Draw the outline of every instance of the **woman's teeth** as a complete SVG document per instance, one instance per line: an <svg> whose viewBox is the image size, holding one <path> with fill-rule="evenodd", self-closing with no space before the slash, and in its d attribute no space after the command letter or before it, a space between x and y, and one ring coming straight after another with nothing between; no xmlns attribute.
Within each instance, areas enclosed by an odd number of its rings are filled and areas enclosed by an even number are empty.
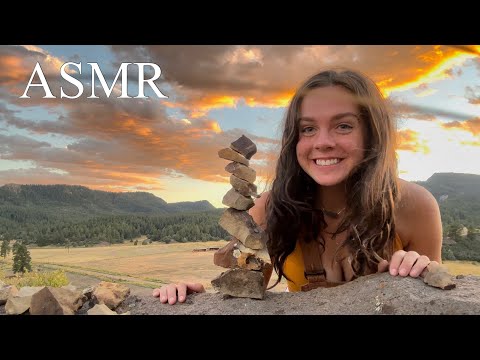
<svg viewBox="0 0 480 360"><path fill-rule="evenodd" d="M342 159L334 158L336 159L321 160L319 159L315 160L316 164L320 166L326 166L336 164L340 162L341 160Z"/></svg>

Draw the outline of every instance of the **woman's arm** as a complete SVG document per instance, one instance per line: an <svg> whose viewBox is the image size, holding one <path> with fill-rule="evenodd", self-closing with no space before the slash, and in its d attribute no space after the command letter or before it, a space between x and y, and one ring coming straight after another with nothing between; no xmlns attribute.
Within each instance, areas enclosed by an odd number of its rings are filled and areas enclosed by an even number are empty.
<svg viewBox="0 0 480 360"><path fill-rule="evenodd" d="M269 191L267 191L262 194L260 198L255 199L255 204L249 211L249 213L252 217L256 224L265 230L266 226L266 203L268 199L269 195Z"/></svg>
<svg viewBox="0 0 480 360"><path fill-rule="evenodd" d="M428 190L421 186L413 183L406 183L403 192L402 206L399 211L401 227L406 230L407 237L404 243L404 250L409 251L415 251L430 258L433 261L441 262L441 252L443 232L442 227L441 216L438 204L435 198Z"/></svg>
<svg viewBox="0 0 480 360"><path fill-rule="evenodd" d="M389 268L392 275L410 276L415 277L419 276L431 261L441 262L442 234L442 227L440 211L437 201L429 191L423 187L416 184L402 181L403 186L401 203L396 212L396 221L398 224L398 231L404 244L404 250L396 251L391 259Z"/></svg>

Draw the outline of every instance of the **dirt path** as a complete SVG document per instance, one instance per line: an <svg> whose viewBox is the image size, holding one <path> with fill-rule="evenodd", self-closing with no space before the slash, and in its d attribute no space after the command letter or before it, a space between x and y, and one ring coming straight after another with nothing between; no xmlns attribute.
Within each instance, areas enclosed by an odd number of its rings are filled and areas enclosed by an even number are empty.
<svg viewBox="0 0 480 360"><path fill-rule="evenodd" d="M101 281L108 281L105 279L100 279L96 277L92 276L84 275L86 274L73 273L66 271L66 274L68 278L70 283L78 289L83 289L87 287L97 285ZM127 283L123 283L130 288L132 295L141 296L151 296L153 288L148 287L144 287ZM113 279L110 281L115 282L115 280Z"/></svg>
<svg viewBox="0 0 480 360"><path fill-rule="evenodd" d="M97 272L97 271L74 268L68 266L49 264L41 264L40 266L47 269L58 270L64 270L71 283L78 288L84 288L91 285L95 285L102 281L118 282L127 285L131 290L140 291L143 293L151 293L153 289L162 285L161 283L157 282L148 281L127 275L118 275L106 274L102 272Z"/></svg>

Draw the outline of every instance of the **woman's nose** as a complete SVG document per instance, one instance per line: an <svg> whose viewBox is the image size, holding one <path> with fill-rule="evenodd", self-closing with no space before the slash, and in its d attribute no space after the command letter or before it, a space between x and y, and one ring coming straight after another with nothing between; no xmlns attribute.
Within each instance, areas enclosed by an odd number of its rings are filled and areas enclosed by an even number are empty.
<svg viewBox="0 0 480 360"><path fill-rule="evenodd" d="M325 149L332 148L334 147L336 143L334 138L330 132L328 131L318 131L314 139L314 147L317 149L321 150Z"/></svg>

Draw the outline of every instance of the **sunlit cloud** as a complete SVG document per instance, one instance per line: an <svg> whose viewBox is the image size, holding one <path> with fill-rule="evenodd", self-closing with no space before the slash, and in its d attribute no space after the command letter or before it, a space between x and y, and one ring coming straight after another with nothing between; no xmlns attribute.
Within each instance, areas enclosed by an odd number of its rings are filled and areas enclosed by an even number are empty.
<svg viewBox="0 0 480 360"><path fill-rule="evenodd" d="M476 118L472 119L460 122L461 121L455 121L447 123L442 124L442 128L443 127L447 129L459 129L464 130L471 133L476 136L480 135L480 118Z"/></svg>
<svg viewBox="0 0 480 360"><path fill-rule="evenodd" d="M419 133L415 131L406 129L408 130L402 130L398 132L398 144L399 142L398 149L403 150L414 152L420 152L426 154L430 153L430 150L427 144L427 141L419 138Z"/></svg>
<svg viewBox="0 0 480 360"><path fill-rule="evenodd" d="M112 191L150 191L167 199L193 200L207 194L220 206L222 192L229 189L229 174L224 169L227 161L218 158L218 150L225 147L244 134L257 144L258 151L249 164L257 173L257 185L263 189L272 181L280 145L273 131L244 130L242 120L232 120L211 110L245 111L252 127L263 118L270 118L286 107L295 90L307 77L328 66L341 66L359 70L369 75L389 97L395 116L404 126L399 132L398 151L401 165L400 174L415 180L441 170L480 173L471 160L479 155L480 116L474 111L479 103L480 89L475 82L453 87L450 94L442 93L440 80L459 81L469 71L480 72L477 46L383 46L344 45L340 46L262 46L234 45L230 46L111 46L112 68L117 69L120 62L156 62L162 69L162 83L169 88L169 99L115 99L120 90L118 82L111 98L89 99L83 96L73 101L62 99L43 99L42 89L30 89L31 99L20 99L36 62L41 64L53 93L58 97L60 86L66 86L58 74L61 64L73 60L34 46L0 46L0 157L5 164L23 163L24 167L0 171L0 183L52 183L80 184L96 189ZM31 117L41 107L43 116ZM272 119L272 129L281 119ZM441 123L442 117L454 121ZM461 159L469 153L469 162ZM61 146L54 139L61 139Z"/></svg>
<svg viewBox="0 0 480 360"><path fill-rule="evenodd" d="M466 97L471 104L480 104L480 86L477 86L473 87L467 86L466 89Z"/></svg>
<svg viewBox="0 0 480 360"><path fill-rule="evenodd" d="M417 88L433 82L451 77L453 73L453 68L474 57L473 53L449 46L412 46L400 45L378 46L372 45L320 46L175 46L145 46L140 49L129 46L112 46L112 50L117 54L119 61L141 54L149 54L149 58L160 64L164 70L165 77L181 98L176 98L175 104L189 110L189 116L204 116L209 110L221 107L234 107L242 98L250 106L285 107L296 87L309 76L328 66L340 66L354 68L369 74L388 96L393 91L401 91ZM425 96L435 93L432 89L418 95Z"/></svg>

